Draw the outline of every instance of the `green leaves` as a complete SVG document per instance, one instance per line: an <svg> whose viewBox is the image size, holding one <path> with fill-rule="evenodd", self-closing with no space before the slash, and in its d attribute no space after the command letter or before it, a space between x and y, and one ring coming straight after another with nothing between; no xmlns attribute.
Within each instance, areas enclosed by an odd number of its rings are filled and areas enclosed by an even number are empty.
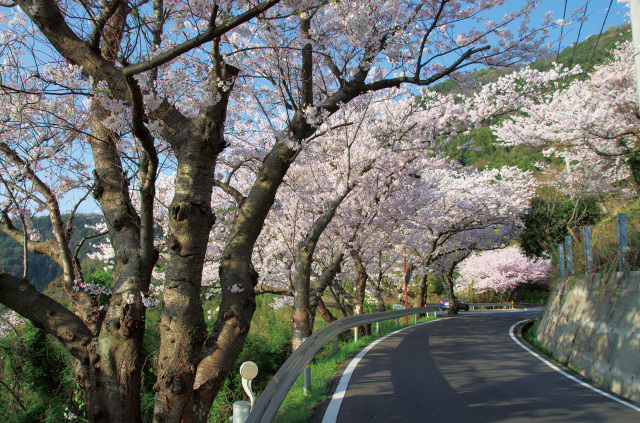
<svg viewBox="0 0 640 423"><path fill-rule="evenodd" d="M551 189L546 196L537 196L532 199L530 211L522 217L526 229L521 233L519 241L525 254L531 257L542 257L545 253L549 253L552 244L563 242L564 236L568 235L571 231L575 232L582 226L596 224L602 217L602 212L596 197L584 197L575 199Z"/></svg>

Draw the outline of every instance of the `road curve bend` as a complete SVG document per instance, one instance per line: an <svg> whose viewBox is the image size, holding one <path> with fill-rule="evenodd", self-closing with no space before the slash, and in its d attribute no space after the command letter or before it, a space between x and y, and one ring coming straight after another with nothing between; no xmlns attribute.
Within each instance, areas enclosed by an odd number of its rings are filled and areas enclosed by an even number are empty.
<svg viewBox="0 0 640 423"><path fill-rule="evenodd" d="M361 353L345 370L344 375L349 377L349 382L337 387L334 397L319 406L310 422L323 423L462 421L477 422L640 422L640 408L619 402L586 387L557 371L520 346L510 335L510 329L515 323L539 315L539 310L494 310L473 311L450 318L440 318L436 321L409 327L382 339Z"/></svg>

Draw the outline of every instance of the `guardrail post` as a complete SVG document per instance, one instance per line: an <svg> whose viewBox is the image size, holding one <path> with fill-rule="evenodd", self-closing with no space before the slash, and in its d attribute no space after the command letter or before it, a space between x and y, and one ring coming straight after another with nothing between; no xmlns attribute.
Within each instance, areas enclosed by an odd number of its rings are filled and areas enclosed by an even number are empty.
<svg viewBox="0 0 640 423"><path fill-rule="evenodd" d="M248 417L250 412L250 405L249 401L243 400L235 401L232 405L232 416L230 420L234 423L244 423Z"/></svg>
<svg viewBox="0 0 640 423"><path fill-rule="evenodd" d="M399 325L399 320L397 317L395 321L396 327L397 329Z"/></svg>
<svg viewBox="0 0 640 423"><path fill-rule="evenodd" d="M332 343L333 354L336 355L338 352L338 338L333 338Z"/></svg>
<svg viewBox="0 0 640 423"><path fill-rule="evenodd" d="M303 390L305 395L310 395L311 389L311 367L308 363L304 368L303 373Z"/></svg>
<svg viewBox="0 0 640 423"><path fill-rule="evenodd" d="M359 334L358 327L354 327L356 328L353 328L354 334L354 342L356 342L357 343L359 339Z"/></svg>
<svg viewBox="0 0 640 423"><path fill-rule="evenodd" d="M310 395L311 387L311 368L310 364L307 364L304 368L302 374L303 372L303 391L305 395ZM303 344L305 340L306 342L307 337L302 337Z"/></svg>
<svg viewBox="0 0 640 423"><path fill-rule="evenodd" d="M418 322L418 314L415 314L414 317L414 324L417 324Z"/></svg>
<svg viewBox="0 0 640 423"><path fill-rule="evenodd" d="M380 333L379 322L376 322L376 335L380 336L379 335Z"/></svg>

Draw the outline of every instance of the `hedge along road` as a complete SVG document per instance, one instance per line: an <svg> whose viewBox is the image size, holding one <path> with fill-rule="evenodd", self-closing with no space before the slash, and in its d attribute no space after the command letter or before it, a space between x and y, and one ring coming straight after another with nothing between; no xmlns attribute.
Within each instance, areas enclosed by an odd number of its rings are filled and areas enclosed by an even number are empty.
<svg viewBox="0 0 640 423"><path fill-rule="evenodd" d="M538 316L542 310L533 310L501 310L463 312L459 317L438 319L434 322L409 327L380 341L361 357L352 373L342 401L326 401L316 411L310 422L417 422L440 421L501 422L640 422L640 409L617 402L576 382L553 369L524 349L510 337L510 328L517 322ZM341 396L339 387L334 397Z"/></svg>

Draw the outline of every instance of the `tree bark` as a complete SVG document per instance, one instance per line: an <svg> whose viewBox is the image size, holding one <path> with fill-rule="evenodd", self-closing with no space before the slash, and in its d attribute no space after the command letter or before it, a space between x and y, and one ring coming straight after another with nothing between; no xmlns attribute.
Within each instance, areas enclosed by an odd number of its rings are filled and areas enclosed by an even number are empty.
<svg viewBox="0 0 640 423"><path fill-rule="evenodd" d="M166 272L160 323L158 327L161 337L158 365L158 378L154 388L157 392L154 408L154 420L158 422L184 421L205 422L215 393L202 388L203 383L197 380L196 369L201 360L202 349L207 333L200 296L203 266L210 232L215 221L215 217L211 208L211 199L215 178L215 166L218 155L225 149L224 130L228 101L238 69L225 64L217 55L215 63L216 77L210 88L219 99L215 104L202 108L198 116L191 121L188 129L172 140L176 147L177 171L174 196L169 208L169 231L167 237L169 260ZM217 79L225 83L226 89L218 88ZM231 366L224 366L227 374ZM219 348L225 348L224 343Z"/></svg>
<svg viewBox="0 0 640 423"><path fill-rule="evenodd" d="M256 306L254 289L258 281L258 275L251 263L252 251L267 215L275 199L276 192L297 152L289 148L279 139L265 158L257 178L248 195L241 202L223 253L219 272L222 295L222 300L214 329L206 341L200 357L193 386L204 410L208 411L218 391L222 386L243 346L250 327L250 323Z"/></svg>
<svg viewBox="0 0 640 423"><path fill-rule="evenodd" d="M335 317L327 307L322 299L323 298L319 298L317 304L317 308L320 313L321 317L325 320L326 323L331 323L336 320L337 320Z"/></svg>
<svg viewBox="0 0 640 423"><path fill-rule="evenodd" d="M320 310L321 316L329 323L335 319L330 312L324 305L322 297L327 287L333 282L336 275L341 272L341 264L344 257L344 253L340 253L334 257L328 267L325 268L319 278L310 295L309 305L310 309L310 320L309 324L311 328L313 328L316 314L316 311Z"/></svg>
<svg viewBox="0 0 640 423"><path fill-rule="evenodd" d="M88 366L76 366L77 378L84 381L85 400L90 421L141 422L140 394L142 362L141 356L145 314L146 310L141 301L140 292L147 292L151 269L146 276L142 274L140 247L140 219L131 202L127 176L122 172L123 166L117 148L118 138L115 133L103 126L102 122L109 114L95 99L92 104L91 131L92 135L90 139L95 165L94 196L101 206L106 221L110 239L115 252L113 276L114 280L113 294L98 336L89 349L91 360Z"/></svg>
<svg viewBox="0 0 640 423"><path fill-rule="evenodd" d="M312 328L309 323L311 314L310 305L310 286L311 268L313 261L313 255L318 242L321 235L333 218L339 206L350 192L353 187L347 187L344 191L336 196L332 201L323 215L315 221L307 234L306 238L298 244L295 268L295 274L293 278L294 296L294 302L292 316L292 330L293 328L292 347L294 351L303 341L303 338L310 336L312 332Z"/></svg>

